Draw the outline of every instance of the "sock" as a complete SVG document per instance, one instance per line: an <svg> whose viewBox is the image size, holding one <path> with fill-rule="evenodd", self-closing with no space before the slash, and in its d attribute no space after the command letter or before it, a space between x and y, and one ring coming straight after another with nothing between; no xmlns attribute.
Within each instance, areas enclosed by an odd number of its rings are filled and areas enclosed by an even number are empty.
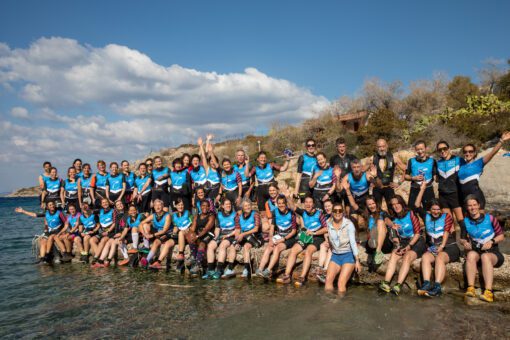
<svg viewBox="0 0 510 340"><path fill-rule="evenodd" d="M122 243L119 247L121 253L124 258L125 259L129 259L129 254L128 256L127 248L126 244Z"/></svg>
<svg viewBox="0 0 510 340"><path fill-rule="evenodd" d="M205 252L204 250L198 250L196 255L196 259L199 264L201 264L202 263L204 258Z"/></svg>
<svg viewBox="0 0 510 340"><path fill-rule="evenodd" d="M214 271L215 269L215 264L213 263L208 263L207 266L207 270L210 271Z"/></svg>
<svg viewBox="0 0 510 340"><path fill-rule="evenodd" d="M145 238L144 237L143 244L145 248L149 248L150 246L149 240Z"/></svg>
<svg viewBox="0 0 510 340"><path fill-rule="evenodd" d="M139 237L139 236L138 232L132 232L131 234L133 243L132 241L133 247L134 249L138 249Z"/></svg>
<svg viewBox="0 0 510 340"><path fill-rule="evenodd" d="M217 271L221 273L223 272L225 267L225 263L223 262L218 262L217 265Z"/></svg>
<svg viewBox="0 0 510 340"><path fill-rule="evenodd" d="M232 262L227 262L227 266L229 270L233 270L234 268L234 263Z"/></svg>
<svg viewBox="0 0 510 340"><path fill-rule="evenodd" d="M152 258L155 256L155 252L151 250L148 255L147 257L147 261L150 262L151 262Z"/></svg>

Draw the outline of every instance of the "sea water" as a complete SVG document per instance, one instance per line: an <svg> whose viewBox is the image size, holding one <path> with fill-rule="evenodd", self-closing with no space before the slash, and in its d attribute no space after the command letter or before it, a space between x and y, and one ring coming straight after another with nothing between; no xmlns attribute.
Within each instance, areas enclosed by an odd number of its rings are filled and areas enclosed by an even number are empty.
<svg viewBox="0 0 510 340"><path fill-rule="evenodd" d="M324 293L322 287L312 283L299 289L292 286L281 286L255 279L249 282L239 279L211 281L187 278L175 273L156 272L126 268L92 269L84 264L42 265L35 264L31 251L31 242L34 235L40 233L43 227L43 221L14 213L14 208L19 205L30 211L38 209L36 199L17 198L13 199L0 198L0 338L64 337L83 338L127 337L148 338L252 338L309 339L326 338L383 339L427 337L432 338L508 338L510 331L508 309L498 305L466 306L460 296L449 295L434 299L422 299L409 292L398 297L379 293L375 288L352 286L345 297Z"/></svg>

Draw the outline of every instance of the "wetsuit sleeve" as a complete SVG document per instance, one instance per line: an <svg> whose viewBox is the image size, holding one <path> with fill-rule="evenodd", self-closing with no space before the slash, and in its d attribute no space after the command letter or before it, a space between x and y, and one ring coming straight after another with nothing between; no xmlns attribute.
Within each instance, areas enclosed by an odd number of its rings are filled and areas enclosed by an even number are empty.
<svg viewBox="0 0 510 340"><path fill-rule="evenodd" d="M330 166L333 167L337 166L335 159L336 161L336 155L333 156L332 155L329 161Z"/></svg>
<svg viewBox="0 0 510 340"><path fill-rule="evenodd" d="M434 159L433 162L432 176L437 176L438 174L438 169L437 160Z"/></svg>
<svg viewBox="0 0 510 340"><path fill-rule="evenodd" d="M296 214L292 213L291 222L291 229L293 230L297 229L297 221Z"/></svg>
<svg viewBox="0 0 510 340"><path fill-rule="evenodd" d="M352 252L354 256L357 256L359 252L358 251L355 234L355 228L353 224L349 222L348 231L349 240Z"/></svg>
<svg viewBox="0 0 510 340"><path fill-rule="evenodd" d="M61 222L65 224L67 221L67 219L65 215L61 212L59 214L60 220L63 221Z"/></svg>
<svg viewBox="0 0 510 340"><path fill-rule="evenodd" d="M321 211L319 218L321 225L322 228L326 228L327 226L327 221L325 216Z"/></svg>
<svg viewBox="0 0 510 340"><path fill-rule="evenodd" d="M420 222L417 216L412 212L411 213L411 219L413 226L413 230L415 234L420 234L421 232L421 227Z"/></svg>
<svg viewBox="0 0 510 340"><path fill-rule="evenodd" d="M251 167L249 174L249 177L253 177L255 175L256 171L255 166Z"/></svg>
<svg viewBox="0 0 510 340"><path fill-rule="evenodd" d="M302 173L303 171L304 158L302 154L301 156L299 156L297 163L297 173Z"/></svg>
<svg viewBox="0 0 510 340"><path fill-rule="evenodd" d="M411 159L409 159L407 163L407 165L406 172L405 172L407 175L411 175Z"/></svg>
<svg viewBox="0 0 510 340"><path fill-rule="evenodd" d="M446 231L451 234L455 231L453 218L452 217L450 214L446 214L445 221L445 231Z"/></svg>
<svg viewBox="0 0 510 340"><path fill-rule="evenodd" d="M237 214L234 220L235 224L235 229L241 229L240 222L240 216L238 215Z"/></svg>
<svg viewBox="0 0 510 340"><path fill-rule="evenodd" d="M242 178L239 172L236 172L236 183L238 184L242 184Z"/></svg>
<svg viewBox="0 0 510 340"><path fill-rule="evenodd" d="M304 214L304 210L302 208L296 207L295 212L297 214L302 216Z"/></svg>
<svg viewBox="0 0 510 340"><path fill-rule="evenodd" d="M258 212L256 213L255 213L254 217L255 227L259 229L256 229L260 231L260 216Z"/></svg>
<svg viewBox="0 0 510 340"><path fill-rule="evenodd" d="M503 230L499 222L494 216L490 215L490 218L491 222L495 235L495 236L499 236L499 235L503 234Z"/></svg>

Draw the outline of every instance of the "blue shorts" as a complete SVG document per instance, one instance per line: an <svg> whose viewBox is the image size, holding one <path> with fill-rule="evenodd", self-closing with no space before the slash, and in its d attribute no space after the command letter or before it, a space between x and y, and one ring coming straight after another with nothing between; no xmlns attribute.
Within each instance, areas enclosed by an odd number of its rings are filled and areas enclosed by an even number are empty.
<svg viewBox="0 0 510 340"><path fill-rule="evenodd" d="M340 266L344 265L345 264L355 264L355 259L352 252L348 252L350 253L337 254L333 253L331 259L331 261Z"/></svg>

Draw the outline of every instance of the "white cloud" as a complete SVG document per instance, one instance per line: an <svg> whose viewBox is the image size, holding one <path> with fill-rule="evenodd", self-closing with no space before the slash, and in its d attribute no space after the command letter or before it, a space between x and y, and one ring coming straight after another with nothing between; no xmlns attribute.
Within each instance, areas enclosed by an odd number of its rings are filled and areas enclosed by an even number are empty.
<svg viewBox="0 0 510 340"><path fill-rule="evenodd" d="M25 119L29 118L29 114L27 109L23 107L13 107L10 112L12 117Z"/></svg>
<svg viewBox="0 0 510 340"><path fill-rule="evenodd" d="M211 132L219 137L233 134L252 133L268 127L275 121L295 123L312 116L328 105L327 99L284 79L273 78L256 69L248 67L243 72L223 74L186 68L178 65L164 66L153 62L149 56L127 47L113 44L102 47L94 47L81 44L74 40L55 37L39 39L27 48L12 48L0 42L0 85L35 108L30 113L23 107L12 107L11 116L19 118L31 118L25 125L18 125L12 122L2 122L0 126L0 142L7 146L0 150L0 160L37 160L79 156L91 161L100 157L137 158L149 151L193 140L199 135Z"/></svg>

